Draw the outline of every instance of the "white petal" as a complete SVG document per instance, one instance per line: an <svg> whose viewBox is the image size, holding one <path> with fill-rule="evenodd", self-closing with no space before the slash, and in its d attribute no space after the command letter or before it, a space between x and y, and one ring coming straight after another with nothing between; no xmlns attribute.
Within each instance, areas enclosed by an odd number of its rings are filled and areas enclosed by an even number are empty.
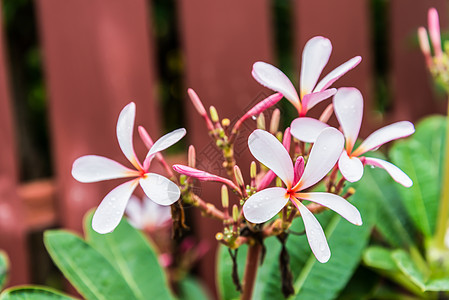
<svg viewBox="0 0 449 300"><path fill-rule="evenodd" d="M379 159L368 157L364 157L365 161L365 164L378 167L385 169L394 180L399 183L406 187L411 187L413 184L412 180L400 169L396 166L386 161Z"/></svg>
<svg viewBox="0 0 449 300"><path fill-rule="evenodd" d="M136 109L135 103L131 102L123 108L119 116L116 129L117 138L121 149L124 154L127 158L133 165L137 169L142 169L142 167L136 156L133 145L133 133L135 117Z"/></svg>
<svg viewBox="0 0 449 300"><path fill-rule="evenodd" d="M360 63L362 58L359 56L357 56L353 58L342 64L336 68L324 77L317 85L314 90L314 92L317 92L322 91L326 89L332 85L333 83L350 70L352 69Z"/></svg>
<svg viewBox="0 0 449 300"><path fill-rule="evenodd" d="M351 151L357 139L359 132L362 120L363 114L363 98L359 90L355 88L340 88L336 94L333 99L334 111L337 118L341 126L346 139L346 150Z"/></svg>
<svg viewBox="0 0 449 300"><path fill-rule="evenodd" d="M129 199L131 195L136 187L138 183L137 179L130 181L126 182L120 185L107 194L100 204L95 212L92 222L92 228L97 232L101 234L112 232L116 228L120 221L123 215Z"/></svg>
<svg viewBox="0 0 449 300"><path fill-rule="evenodd" d="M327 242L326 237L321 226L317 220L314 216L302 203L298 201L294 201L301 214L303 220L308 241L311 249L313 253L319 262L324 263L328 261L331 255L329 247Z"/></svg>
<svg viewBox="0 0 449 300"><path fill-rule="evenodd" d="M180 196L180 191L178 186L170 180L165 177L158 174L152 173L147 173L144 177L140 179L140 184L146 195L153 201L160 205L167 206L172 204L178 200Z"/></svg>
<svg viewBox="0 0 449 300"><path fill-rule="evenodd" d="M252 72L252 76L261 84L266 87L278 92L282 93L284 97L290 101L296 108L300 109L300 101L297 93L295 88L291 82L288 78L282 71L275 67L267 63L263 62L256 62L253 66Z"/></svg>
<svg viewBox="0 0 449 300"><path fill-rule="evenodd" d="M301 141L309 143L315 143L316 139L323 129L324 129L330 126L316 119L307 117L300 118L296 118L291 124L291 134L296 138Z"/></svg>
<svg viewBox="0 0 449 300"><path fill-rule="evenodd" d="M374 132L365 139L362 143L352 154L358 156L366 152L376 148L390 141L398 139L404 137L408 136L414 133L415 129L412 123L407 121L403 121L394 123L379 129Z"/></svg>
<svg viewBox="0 0 449 300"><path fill-rule="evenodd" d="M342 153L340 157L338 162L338 166L340 171L344 177L344 178L350 182L356 182L360 180L363 174L363 164L358 157L350 157L348 156L346 151L342 151Z"/></svg>
<svg viewBox="0 0 449 300"><path fill-rule="evenodd" d="M139 176L139 173L126 167L115 161L105 157L93 155L88 155L79 158L74 161L72 168L72 175L77 181L85 183L120 178L130 177L135 176Z"/></svg>
<svg viewBox="0 0 449 300"><path fill-rule="evenodd" d="M132 226L136 228L141 229L143 228L143 218L142 220L143 212L143 207L139 198L133 195L132 195L129 200L125 210L126 214L128 217L128 221Z"/></svg>
<svg viewBox="0 0 449 300"><path fill-rule="evenodd" d="M332 45L329 39L319 36L310 39L306 44L303 51L302 57L302 61L300 79L301 99L307 94L312 92L316 84L323 69L326 65L328 61L332 51Z"/></svg>
<svg viewBox="0 0 449 300"><path fill-rule="evenodd" d="M328 89L320 92L312 93L304 95L303 99L302 100L303 110L306 111L310 110L314 106L322 101L327 99L332 96L337 92L337 89L331 88L333 89Z"/></svg>
<svg viewBox="0 0 449 300"><path fill-rule="evenodd" d="M362 225L362 221L360 213L355 206L354 206L342 197L335 194L323 192L318 192L314 193L298 193L296 197L317 203L330 209L341 215L343 217L350 222L356 225Z"/></svg>
<svg viewBox="0 0 449 300"><path fill-rule="evenodd" d="M257 129L249 136L248 143L250 151L256 159L274 172L287 186L291 187L294 177L293 164L290 156L287 151L277 138L268 132L263 130Z"/></svg>
<svg viewBox="0 0 449 300"><path fill-rule="evenodd" d="M247 220L253 223L261 223L265 222L269 220L277 214L287 203L289 199L286 189L278 187L273 187L258 192L247 199L243 206L243 214Z"/></svg>
<svg viewBox="0 0 449 300"><path fill-rule="evenodd" d="M343 149L344 138L340 131L332 127L330 127L322 130L312 147L311 152L302 177L297 185L300 190L306 189L319 181L334 167Z"/></svg>
<svg viewBox="0 0 449 300"><path fill-rule="evenodd" d="M169 147L176 143L184 137L186 133L186 131L184 128L180 128L166 134L157 140L153 145L149 151L147 155L147 157L148 157Z"/></svg>

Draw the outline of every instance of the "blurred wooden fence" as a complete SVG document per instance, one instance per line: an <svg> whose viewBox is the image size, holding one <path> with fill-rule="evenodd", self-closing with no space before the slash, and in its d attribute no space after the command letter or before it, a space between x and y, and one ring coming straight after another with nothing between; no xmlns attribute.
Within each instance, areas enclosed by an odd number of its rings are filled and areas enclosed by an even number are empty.
<svg viewBox="0 0 449 300"><path fill-rule="evenodd" d="M27 249L27 235L32 229L59 226L81 231L83 215L88 209L97 205L103 197L116 183L80 184L71 177L71 164L78 156L89 154L101 154L124 162L115 137L115 125L120 109L131 100L137 103L137 123L146 127L155 139L162 134L158 106L156 63L154 56L154 43L150 8L146 0L119 1L37 0L36 5L43 53L55 177L51 180L26 185L18 182L15 129L11 111L11 98L8 82L8 61L4 53L5 46L0 47L0 138L2 142L0 161L0 247L8 252L12 264L10 284L29 283L29 254L33 249ZM252 64L259 59L276 64L271 7L272 3L266 0L228 1L186 0L178 2L178 21L185 66L185 86L194 88L206 105L215 105L221 116L233 117L243 113L245 107L262 93L268 94L250 75ZM359 66L337 82L336 86L356 86L363 92L368 119L373 106L373 59L371 32L370 1L350 0L329 1L323 0L298 0L293 2L295 62L299 68L300 53L306 41L315 34L331 38L334 48L327 71L355 55L361 55L364 59ZM442 20L448 19L446 1L410 0L390 0L388 13L390 38L387 53L391 65L388 83L392 90L394 102L391 110L382 121L365 122L364 132L399 119L416 120L423 115L444 110L441 103L435 102L423 59L416 45L412 41L417 26L426 24L427 9L431 5L438 9ZM205 127L189 102L184 105L187 122L188 142L203 150L209 143ZM199 269L209 286L213 286L213 268L214 255L211 251ZM211 240L221 225L212 221L206 226L195 226L199 237ZM203 194L218 202L217 192L204 186ZM249 153L239 158L248 163ZM137 153L143 153L143 149L137 146ZM194 222L205 222L198 217Z"/></svg>

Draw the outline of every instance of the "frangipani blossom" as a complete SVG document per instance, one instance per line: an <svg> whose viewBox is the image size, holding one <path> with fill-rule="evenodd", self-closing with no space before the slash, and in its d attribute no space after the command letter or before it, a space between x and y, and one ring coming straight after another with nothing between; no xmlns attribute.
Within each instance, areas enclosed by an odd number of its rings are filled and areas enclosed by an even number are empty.
<svg viewBox="0 0 449 300"><path fill-rule="evenodd" d="M277 68L265 62L256 62L253 66L252 75L259 83L266 87L283 94L283 96L293 104L297 110L300 117L304 116L308 110L320 102L332 96L337 92L335 88L328 89L333 83L347 72L359 64L361 60L360 56L355 57L342 64L327 75L318 83L317 83L322 71L326 65L332 52L332 46L330 40L320 36L316 36L309 40L306 44L303 51L300 78L300 95L299 97L294 86L285 74Z"/></svg>
<svg viewBox="0 0 449 300"><path fill-rule="evenodd" d="M103 234L113 231L120 221L124 213L127 204L135 188L140 184L144 192L151 200L160 205L171 205L180 198L180 191L177 185L165 177L155 173L148 172L151 162L157 153L169 147L179 141L187 132L183 127L165 135L155 142L150 149L143 163L140 162L136 156L133 145L133 132L136 108L134 102L130 102L121 112L117 124L116 130L118 142L123 153L135 168L134 170L126 167L115 161L105 157L93 155L89 155L78 158L73 164L72 171L72 176L80 182L88 183L118 178L134 177L133 179L122 184L115 188L106 195L97 209L93 217L92 224L93 229L99 233Z"/></svg>
<svg viewBox="0 0 449 300"><path fill-rule="evenodd" d="M300 200L306 200L314 202L327 207L338 213L352 223L358 225L363 224L358 210L343 198L335 194L320 192L300 192L320 181L334 166L343 148L344 139L341 133L335 128L327 128L321 132L312 148L307 164L304 169L304 159L298 158L294 166L289 154L282 144L271 134L262 130L255 130L250 136L248 142L249 148L254 157L274 172L284 183L286 187L274 187L261 190L247 199L243 207L243 212L246 219L253 223L264 223L273 217L286 205L289 200L297 207L303 219L308 241L312 251L317 259L322 263L327 262L330 257L330 250L322 228L314 216Z"/></svg>
<svg viewBox="0 0 449 300"><path fill-rule="evenodd" d="M411 135L414 131L414 125L407 121L403 121L388 125L375 131L364 140L357 149L353 149L358 136L361 125L363 113L363 99L360 91L355 88L340 88L333 99L334 110L343 131L346 141L345 148L342 152L338 162L338 166L345 179L351 182L355 182L361 179L364 165L369 165L385 169L395 181L406 187L412 186L413 182L404 172L394 165L386 161L380 159L361 156L367 152L376 149L387 142ZM291 125L291 132L293 136L302 141L306 142L313 143L320 132L330 126L312 118L296 118Z"/></svg>
<svg viewBox="0 0 449 300"><path fill-rule="evenodd" d="M156 230L160 228L165 227L170 224L169 221L171 218L171 210L169 206L163 206L156 203L145 196L143 198L141 202L139 198L133 195L130 199L126 207L126 214L127 214L129 223L133 226L138 229L146 229L151 231Z"/></svg>

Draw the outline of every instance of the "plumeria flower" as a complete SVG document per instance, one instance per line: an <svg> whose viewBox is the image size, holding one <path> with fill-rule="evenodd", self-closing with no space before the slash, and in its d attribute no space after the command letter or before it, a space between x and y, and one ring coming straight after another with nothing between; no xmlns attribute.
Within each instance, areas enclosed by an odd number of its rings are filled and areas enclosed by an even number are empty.
<svg viewBox="0 0 449 300"><path fill-rule="evenodd" d="M111 179L133 177L133 179L122 184L115 188L106 195L97 209L93 217L92 226L95 231L102 234L113 231L120 221L124 213L127 203L136 187L140 184L144 192L151 200L160 205L171 205L180 198L180 191L177 185L165 177L155 173L148 172L152 160L157 153L169 147L179 141L187 132L184 128L178 129L165 135L155 142L150 149L142 165L136 156L133 145L133 134L136 106L132 101L121 112L117 124L116 130L118 142L123 153L131 163L135 169L130 169L115 161L102 156L93 155L89 155L78 158L73 164L72 171L72 176L77 180L84 183L101 181Z"/></svg>
<svg viewBox="0 0 449 300"><path fill-rule="evenodd" d="M303 51L300 78L300 95L299 97L294 86L285 74L277 68L265 62L256 62L253 66L252 75L262 85L275 91L282 93L284 97L294 105L298 112L299 116L304 116L308 110L320 102L330 97L336 93L336 89L328 89L333 83L347 72L359 64L361 60L360 56L355 57L342 64L327 75L317 84L319 78L330 57L332 50L332 46L330 40L321 36L317 36L309 40L306 44Z"/></svg>
<svg viewBox="0 0 449 300"><path fill-rule="evenodd" d="M138 229L144 229L152 231L168 226L171 219L171 210L169 206L163 206L156 203L145 196L143 197L142 201L137 197L133 195L130 199L126 207L126 214L127 214L129 223L134 227Z"/></svg>
<svg viewBox="0 0 449 300"><path fill-rule="evenodd" d="M312 148L307 164L304 169L304 162L303 158L298 158L294 166L289 154L282 144L271 134L262 130L255 130L250 136L248 141L249 149L255 158L274 172L284 183L286 187L274 187L261 190L247 199L243 207L243 212L246 219L253 223L264 223L273 217L286 205L289 200L296 206L302 216L308 241L312 251L317 259L323 263L328 261L330 257L330 250L322 228L315 217L302 202L302 200L311 201L327 207L338 213L352 223L358 225L362 224L360 213L354 206L338 195L324 192L303 192L308 188L320 181L334 166L343 148L344 139L341 133L335 128L327 128L321 132Z"/></svg>
<svg viewBox="0 0 449 300"><path fill-rule="evenodd" d="M394 165L384 160L376 158L361 156L369 151L375 150L384 144L390 141L411 135L415 130L413 124L407 121L403 121L391 124L375 131L370 135L354 150L354 146L358 136L362 120L363 112L363 98L359 90L355 88L340 88L333 99L334 111L343 131L346 141L345 148L342 152L338 162L339 169L345 179L351 182L355 182L361 179L364 165L369 165L385 169L395 181L406 187L412 186L413 182L404 172ZM320 132L330 126L315 119L305 117L295 119L291 125L291 132L294 137L304 142L313 143Z"/></svg>

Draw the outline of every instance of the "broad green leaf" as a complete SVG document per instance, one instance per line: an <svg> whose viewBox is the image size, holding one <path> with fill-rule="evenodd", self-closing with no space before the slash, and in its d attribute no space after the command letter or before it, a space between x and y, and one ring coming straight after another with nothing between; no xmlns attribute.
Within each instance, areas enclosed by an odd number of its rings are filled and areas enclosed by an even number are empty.
<svg viewBox="0 0 449 300"><path fill-rule="evenodd" d="M399 270L395 262L391 257L392 251L388 249L378 246L373 246L366 249L363 255L363 262L368 266L382 271L395 272L399 271Z"/></svg>
<svg viewBox="0 0 449 300"><path fill-rule="evenodd" d="M9 260L6 253L4 251L0 251L0 289L1 291L4 287L7 281L9 266Z"/></svg>
<svg viewBox="0 0 449 300"><path fill-rule="evenodd" d="M426 290L429 291L449 291L449 278L441 278L439 279L431 279L426 282Z"/></svg>
<svg viewBox="0 0 449 300"><path fill-rule="evenodd" d="M92 212L85 217L85 228L86 240L112 264L123 277L134 294L135 299L172 299L165 273L159 264L156 252L153 245L144 237L142 233L130 225L124 218L113 232L103 235L96 232L92 229Z"/></svg>
<svg viewBox="0 0 449 300"><path fill-rule="evenodd" d="M410 233L413 233L413 225L409 222L409 217L400 199L400 196L397 190L399 184L394 181L384 169L365 167L363 177L361 181L357 183L356 193L354 196L363 201L368 201L373 202L373 208L376 212L375 220L375 227L392 247L406 247L412 244L413 239ZM385 159L377 154L368 156L377 156L378 158Z"/></svg>
<svg viewBox="0 0 449 300"><path fill-rule="evenodd" d="M405 275L416 285L423 291L426 291L425 284L426 280L426 276L418 267L407 252L401 249L398 249L393 252L391 256L397 266L402 272Z"/></svg>
<svg viewBox="0 0 449 300"><path fill-rule="evenodd" d="M180 281L178 286L179 290L179 299L182 300L207 300L212 298L199 281L192 277L188 276Z"/></svg>
<svg viewBox="0 0 449 300"><path fill-rule="evenodd" d="M105 257L75 234L62 230L51 230L44 233L44 242L48 252L55 263L69 281L78 291L82 295L87 299L99 299L103 300L124 299L135 299L135 296L120 273L113 267Z"/></svg>
<svg viewBox="0 0 449 300"><path fill-rule="evenodd" d="M70 296L61 293L57 291L50 288L38 286L19 286L10 288L2 292L0 296L0 300L72 300L77 299Z"/></svg>
<svg viewBox="0 0 449 300"><path fill-rule="evenodd" d="M426 119L417 125L416 133L410 138L395 143L390 152L392 162L408 174L413 181L413 186L409 188L398 187L401 197L414 224L426 237L430 238L434 234L436 223L436 219L440 196L442 172L441 168L441 164L444 153L445 129L445 118L439 117L432 117Z"/></svg>

